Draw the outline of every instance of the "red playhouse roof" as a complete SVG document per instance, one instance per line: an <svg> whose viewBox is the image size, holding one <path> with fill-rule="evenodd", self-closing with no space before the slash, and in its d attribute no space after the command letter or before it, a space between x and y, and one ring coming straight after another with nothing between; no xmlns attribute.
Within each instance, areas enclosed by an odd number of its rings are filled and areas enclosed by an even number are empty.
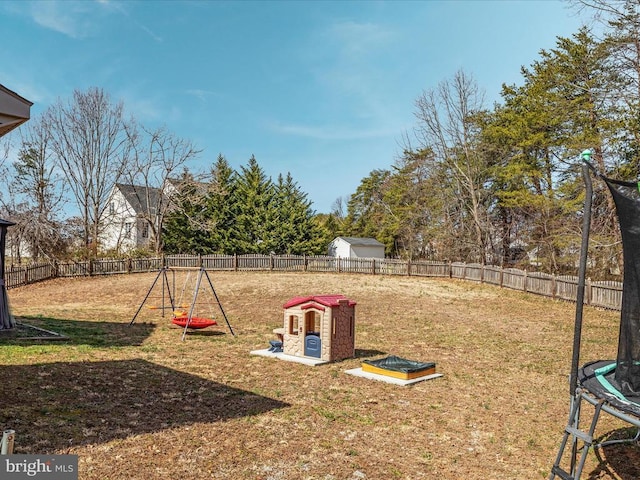
<svg viewBox="0 0 640 480"><path fill-rule="evenodd" d="M330 295L322 295L304 296L294 297L284 304L283 308L287 309L288 308L310 302L327 307L337 307L340 300L347 300L349 306L355 306L357 302L347 299L344 295L336 294L332 294ZM305 308L314 308L323 309L318 307L318 305L310 305Z"/></svg>

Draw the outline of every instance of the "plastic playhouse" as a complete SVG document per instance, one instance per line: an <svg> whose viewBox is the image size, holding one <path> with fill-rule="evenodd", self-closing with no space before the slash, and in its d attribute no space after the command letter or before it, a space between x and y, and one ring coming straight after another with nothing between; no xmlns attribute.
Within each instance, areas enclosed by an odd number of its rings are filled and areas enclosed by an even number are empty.
<svg viewBox="0 0 640 480"><path fill-rule="evenodd" d="M269 356L274 356L291 361L297 361L313 365L341 360L355 357L355 312L356 302L338 294L293 297L283 305L283 327L273 330L279 339L270 342L271 347L267 350L255 351L251 353Z"/></svg>

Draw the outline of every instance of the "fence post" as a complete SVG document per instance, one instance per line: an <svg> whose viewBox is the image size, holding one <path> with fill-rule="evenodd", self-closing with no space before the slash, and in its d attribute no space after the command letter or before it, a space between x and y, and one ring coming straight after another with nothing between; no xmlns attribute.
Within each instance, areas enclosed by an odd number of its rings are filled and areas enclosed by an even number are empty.
<svg viewBox="0 0 640 480"><path fill-rule="evenodd" d="M499 278L499 283L501 288L503 287L504 275L504 269L501 265L500 267Z"/></svg>
<svg viewBox="0 0 640 480"><path fill-rule="evenodd" d="M28 279L28 268L25 264L24 269L24 285L28 285L29 284Z"/></svg>
<svg viewBox="0 0 640 480"><path fill-rule="evenodd" d="M303 271L305 271L306 272L308 268L308 260L306 254L304 254L303 257Z"/></svg>
<svg viewBox="0 0 640 480"><path fill-rule="evenodd" d="M554 274L551 279L552 289L552 299L556 299L556 292L557 286L556 275Z"/></svg>
<svg viewBox="0 0 640 480"><path fill-rule="evenodd" d="M375 275L376 274L376 270L375 265L376 265L375 260L374 258L372 261L372 275Z"/></svg>
<svg viewBox="0 0 640 480"><path fill-rule="evenodd" d="M523 290L524 292L528 292L528 274L527 270L524 270L524 275Z"/></svg>
<svg viewBox="0 0 640 480"><path fill-rule="evenodd" d="M585 304L587 305L591 305L592 297L592 283L590 278L587 278L585 284Z"/></svg>
<svg viewBox="0 0 640 480"><path fill-rule="evenodd" d="M340 273L341 271L341 257L337 257L337 262L336 264L337 268L337 272Z"/></svg>
<svg viewBox="0 0 640 480"><path fill-rule="evenodd" d="M411 261L409 258L407 261L407 276L411 276Z"/></svg>
<svg viewBox="0 0 640 480"><path fill-rule="evenodd" d="M270 271L273 271L274 269L274 258L273 254L270 254Z"/></svg>
<svg viewBox="0 0 640 480"><path fill-rule="evenodd" d="M481 264L480 278L480 282L481 284L484 283L485 269L485 265L483 264Z"/></svg>
<svg viewBox="0 0 640 480"><path fill-rule="evenodd" d="M233 260L233 265L234 271L238 271L238 257L237 253L234 253Z"/></svg>

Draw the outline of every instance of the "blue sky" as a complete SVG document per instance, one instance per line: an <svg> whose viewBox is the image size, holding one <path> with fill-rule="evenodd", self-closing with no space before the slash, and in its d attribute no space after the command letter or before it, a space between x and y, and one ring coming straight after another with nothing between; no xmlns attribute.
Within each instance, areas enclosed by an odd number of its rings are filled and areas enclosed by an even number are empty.
<svg viewBox="0 0 640 480"><path fill-rule="evenodd" d="M206 171L221 152L236 170L253 155L271 178L290 172L318 213L327 213L338 196L347 199L372 169L390 167L399 154L402 136L414 127L415 98L461 69L472 75L486 94L488 107L498 100L502 83L521 83L520 68L536 60L541 49L553 48L557 36L571 36L582 23L565 2L551 0L495 1L256 1L69 1L0 1L0 29L4 41L0 53L0 83L34 102L32 116L38 115L59 98L68 100L75 89L103 88L142 124L151 128L164 125L178 136L190 139L203 153L188 166L195 172Z"/></svg>

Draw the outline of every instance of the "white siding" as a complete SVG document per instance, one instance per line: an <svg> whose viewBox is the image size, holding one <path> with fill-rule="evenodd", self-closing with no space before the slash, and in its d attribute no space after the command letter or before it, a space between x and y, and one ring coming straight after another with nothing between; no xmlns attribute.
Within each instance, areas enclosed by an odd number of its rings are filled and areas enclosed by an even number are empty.
<svg viewBox="0 0 640 480"><path fill-rule="evenodd" d="M104 251L111 250L126 251L135 248L138 242L138 231L136 214L119 190L115 187L105 213L104 226L100 239L100 249Z"/></svg>
<svg viewBox="0 0 640 480"><path fill-rule="evenodd" d="M358 245L357 243L351 244L342 237L338 237L329 244L328 255L343 258L385 258L384 245Z"/></svg>

